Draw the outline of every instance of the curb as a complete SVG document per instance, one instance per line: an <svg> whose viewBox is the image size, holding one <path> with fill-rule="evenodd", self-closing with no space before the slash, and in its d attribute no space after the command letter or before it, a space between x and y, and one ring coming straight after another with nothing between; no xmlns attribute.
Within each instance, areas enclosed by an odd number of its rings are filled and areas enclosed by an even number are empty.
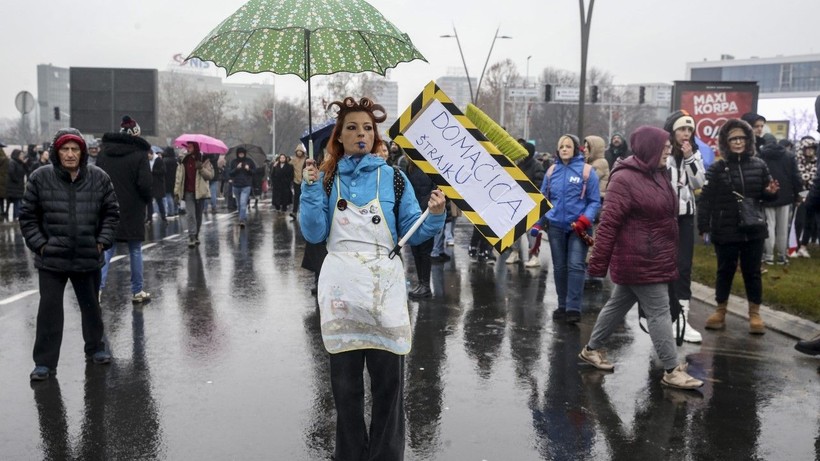
<svg viewBox="0 0 820 461"><path fill-rule="evenodd" d="M768 329L772 330L797 339L811 339L820 334L820 324L780 311L771 308L765 305L760 305L760 314ZM715 308L717 304L714 299L714 288L694 282L691 282L692 298L709 306ZM728 303L728 312L748 320L748 306L747 299L731 294Z"/></svg>

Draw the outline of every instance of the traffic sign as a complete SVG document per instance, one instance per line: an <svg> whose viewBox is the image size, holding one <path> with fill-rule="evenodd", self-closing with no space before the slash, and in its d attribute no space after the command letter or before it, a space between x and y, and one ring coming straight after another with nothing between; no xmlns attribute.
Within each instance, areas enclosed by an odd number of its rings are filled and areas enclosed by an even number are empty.
<svg viewBox="0 0 820 461"><path fill-rule="evenodd" d="M538 98L539 94L538 88L509 88L507 94L508 98Z"/></svg>
<svg viewBox="0 0 820 461"><path fill-rule="evenodd" d="M35 106L35 101L33 96L30 92L26 91L20 91L16 96L15 101L15 105L18 111L23 115L27 114L33 110Z"/></svg>
<svg viewBox="0 0 820 461"><path fill-rule="evenodd" d="M555 90L554 100L564 102L575 102L579 101L580 97L580 89L576 87L556 87Z"/></svg>

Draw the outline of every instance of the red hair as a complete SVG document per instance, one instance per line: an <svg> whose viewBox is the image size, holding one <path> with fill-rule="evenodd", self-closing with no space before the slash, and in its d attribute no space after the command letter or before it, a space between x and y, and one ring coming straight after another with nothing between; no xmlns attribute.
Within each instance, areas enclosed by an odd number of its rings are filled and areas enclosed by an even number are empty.
<svg viewBox="0 0 820 461"><path fill-rule="evenodd" d="M358 102L353 97L347 97L342 101L335 101L330 103L329 107L338 106L338 111L336 123L327 146L328 155L326 155L320 167L320 171L325 172L323 185L327 188L336 170L338 162L345 153L343 144L339 140L344 124L345 118L348 114L356 112L364 112L368 114L374 126L374 144L371 149L373 151L383 143L378 131L375 128L376 124L386 121L386 111L382 106L365 97L361 98Z"/></svg>

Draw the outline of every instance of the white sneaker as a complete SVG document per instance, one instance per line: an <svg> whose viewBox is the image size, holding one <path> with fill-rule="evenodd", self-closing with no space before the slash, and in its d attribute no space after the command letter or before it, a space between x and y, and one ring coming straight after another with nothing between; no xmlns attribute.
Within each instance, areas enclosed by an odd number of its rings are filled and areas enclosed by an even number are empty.
<svg viewBox="0 0 820 461"><path fill-rule="evenodd" d="M685 320L683 341L691 343L702 343L702 335L691 326L689 322L689 310L690 312L689 304L690 300L679 300L682 307L682 311L686 320ZM676 327L675 323L673 321L673 335L677 334Z"/></svg>
<svg viewBox="0 0 820 461"><path fill-rule="evenodd" d="M520 259L518 251L515 251L510 254L506 261L506 264L514 264L518 263Z"/></svg>
<svg viewBox="0 0 820 461"><path fill-rule="evenodd" d="M534 255L529 258L529 260L524 264L525 266L526 267L540 267L541 265L540 257L535 255Z"/></svg>
<svg viewBox="0 0 820 461"><path fill-rule="evenodd" d="M797 251L796 253L801 257L808 258L810 258L810 255L807 250L805 246L801 246Z"/></svg>
<svg viewBox="0 0 820 461"><path fill-rule="evenodd" d="M697 379L691 376L687 372L688 364L684 363L679 365L670 373L664 372L664 375L661 381L662 385L679 389L695 389L703 386L703 381Z"/></svg>
<svg viewBox="0 0 820 461"><path fill-rule="evenodd" d="M133 303L142 303L147 301L151 299L150 293L148 293L143 290L133 295L132 300Z"/></svg>

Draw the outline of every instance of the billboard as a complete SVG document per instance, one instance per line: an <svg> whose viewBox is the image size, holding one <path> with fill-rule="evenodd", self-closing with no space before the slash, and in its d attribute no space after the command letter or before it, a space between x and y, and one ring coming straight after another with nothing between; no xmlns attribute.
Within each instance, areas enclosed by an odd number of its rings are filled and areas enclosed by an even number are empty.
<svg viewBox="0 0 820 461"><path fill-rule="evenodd" d="M73 67L70 70L70 109L71 125L84 133L100 135L106 132L119 132L122 115L129 115L139 123L143 136L156 136L157 106L157 91L158 71L153 69L93 68Z"/></svg>
<svg viewBox="0 0 820 461"><path fill-rule="evenodd" d="M740 117L746 112L756 112L759 88L756 82L719 82L697 81L675 81L672 98L672 111L682 109L688 111L694 119L696 124L695 135L717 152L718 136L719 129L727 120Z"/></svg>

